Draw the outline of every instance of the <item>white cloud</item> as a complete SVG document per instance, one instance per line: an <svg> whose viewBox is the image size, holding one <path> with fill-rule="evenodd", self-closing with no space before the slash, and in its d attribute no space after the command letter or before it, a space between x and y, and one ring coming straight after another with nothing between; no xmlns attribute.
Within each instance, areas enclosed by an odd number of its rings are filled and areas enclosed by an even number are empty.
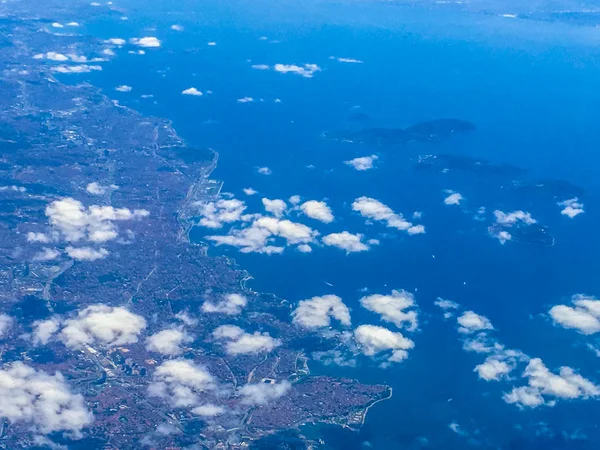
<svg viewBox="0 0 600 450"><path fill-rule="evenodd" d="M252 188L244 188L243 191L246 195L251 196L257 194L258 192Z"/></svg>
<svg viewBox="0 0 600 450"><path fill-rule="evenodd" d="M283 73L291 73L299 75L307 78L311 78L317 72L322 70L318 65L314 64L304 64L303 66L299 66L294 64L290 65L282 64L276 64L272 67L276 72Z"/></svg>
<svg viewBox="0 0 600 450"><path fill-rule="evenodd" d="M236 199L221 199L215 202L201 203L194 204L199 207L199 215L202 216L199 225L212 229L222 228L223 224L236 222L242 220L244 211L246 210L246 206L244 202Z"/></svg>
<svg viewBox="0 0 600 450"><path fill-rule="evenodd" d="M447 205L459 205L460 203L464 198L460 193L454 192L450 190L449 190L444 191L448 194L449 194L444 200L444 204Z"/></svg>
<svg viewBox="0 0 600 450"><path fill-rule="evenodd" d="M474 371L478 373L479 377L487 381L497 381L506 376L514 369L514 365L495 356L489 356L483 363L476 366Z"/></svg>
<svg viewBox="0 0 600 450"><path fill-rule="evenodd" d="M270 68L270 66L265 64L255 64L250 67L256 70L269 70Z"/></svg>
<svg viewBox="0 0 600 450"><path fill-rule="evenodd" d="M58 250L50 248L45 247L41 251L36 253L33 257L33 261L50 261L55 259L61 254Z"/></svg>
<svg viewBox="0 0 600 450"><path fill-rule="evenodd" d="M528 386L514 387L510 392L505 394L503 397L504 401L510 404L515 404L522 408L527 407L534 408L541 405L545 403L545 401L538 389L533 388Z"/></svg>
<svg viewBox="0 0 600 450"><path fill-rule="evenodd" d="M11 185L7 186L0 186L0 192L9 191L24 193L28 190L24 187L22 186Z"/></svg>
<svg viewBox="0 0 600 450"><path fill-rule="evenodd" d="M34 242L47 243L51 242L51 238L47 235L43 233L39 232L28 232L27 235L27 241L30 242Z"/></svg>
<svg viewBox="0 0 600 450"><path fill-rule="evenodd" d="M101 195L105 194L108 190L110 188L116 188L116 186L114 185L108 186L104 186L97 182L90 182L86 187L86 191L91 194L94 195Z"/></svg>
<svg viewBox="0 0 600 450"><path fill-rule="evenodd" d="M225 346L226 352L230 355L251 354L255 353L268 352L272 351L277 346L281 345L281 341L272 337L267 333L253 332L255 333L248 333L236 326L230 325L222 325L213 332L213 336L218 340L226 340Z"/></svg>
<svg viewBox="0 0 600 450"><path fill-rule="evenodd" d="M573 307L565 305L557 305L551 308L549 313L555 323L560 325L566 328L575 329L586 335L593 334L600 332L600 301L594 297L578 294L572 297Z"/></svg>
<svg viewBox="0 0 600 450"><path fill-rule="evenodd" d="M62 322L58 316L55 316L45 320L40 320L33 323L33 327L32 340L34 345L46 345L49 341L58 331Z"/></svg>
<svg viewBox="0 0 600 450"><path fill-rule="evenodd" d="M301 201L301 197L298 195L293 195L287 200L293 205L298 205Z"/></svg>
<svg viewBox="0 0 600 450"><path fill-rule="evenodd" d="M247 384L241 387L238 392L242 397L242 403L249 405L265 405L280 398L288 392L291 387L290 381L285 380L278 383L271 384L267 383L263 383Z"/></svg>
<svg viewBox="0 0 600 450"><path fill-rule="evenodd" d="M324 223L331 223L334 219L334 217L331 208L323 201L319 201L311 200L304 203L300 206L301 211L308 217L318 220Z"/></svg>
<svg viewBox="0 0 600 450"><path fill-rule="evenodd" d="M120 38L111 38L107 40L104 42L113 45L122 46L126 44L126 42L124 39Z"/></svg>
<svg viewBox="0 0 600 450"><path fill-rule="evenodd" d="M312 251L312 247L306 244L300 244L302 245L298 245L297 250L301 252L302 253L311 253Z"/></svg>
<svg viewBox="0 0 600 450"><path fill-rule="evenodd" d="M193 86L182 91L183 96L184 95L195 96L203 96L203 93Z"/></svg>
<svg viewBox="0 0 600 450"><path fill-rule="evenodd" d="M335 295L325 295L323 296L316 296L309 299L300 301L296 309L292 312L293 322L305 328L318 328L331 326L331 318L335 319L345 326L351 326L350 312L348 308L343 302L341 298Z"/></svg>
<svg viewBox="0 0 600 450"><path fill-rule="evenodd" d="M157 367L153 375L153 380L148 387L148 392L151 397L159 397L165 399L172 405L176 407L200 406L200 400L199 394L215 389L215 381L213 377L207 369L188 360L182 359L167 360Z"/></svg>
<svg viewBox="0 0 600 450"><path fill-rule="evenodd" d="M192 413L204 417L213 417L224 414L227 410L225 408L217 405L209 404L205 404L196 407L192 409Z"/></svg>
<svg viewBox="0 0 600 450"><path fill-rule="evenodd" d="M213 41L210 41L206 44L209 46L216 46L217 44L217 43Z"/></svg>
<svg viewBox="0 0 600 450"><path fill-rule="evenodd" d="M175 24L170 27L170 29L176 31L183 31L184 29L184 27L180 25L176 24Z"/></svg>
<svg viewBox="0 0 600 450"><path fill-rule="evenodd" d="M268 254L279 253L283 252L284 247L268 245L273 238L279 237L286 240L286 245L305 244L313 242L318 233L305 225L272 217L258 217L249 227L239 230L231 230L228 236L207 236L207 239L216 243L216 245L228 245L240 248L241 252L248 253L252 252Z"/></svg>
<svg viewBox="0 0 600 450"><path fill-rule="evenodd" d="M418 327L417 315L417 311L408 309L415 307L414 295L404 290L392 290L390 295L375 294L361 298L360 302L363 307L368 310L379 314L384 321L393 323L399 328L406 327L409 331L413 331Z"/></svg>
<svg viewBox="0 0 600 450"><path fill-rule="evenodd" d="M80 247L66 246L65 250L68 256L76 260L83 261L94 261L105 258L109 253L106 249L102 248L97 249L90 247Z"/></svg>
<svg viewBox="0 0 600 450"><path fill-rule="evenodd" d="M489 319L472 311L465 311L462 315L458 317L457 321L460 326L459 331L464 334L468 334L479 331L486 330L492 330L493 327Z"/></svg>
<svg viewBox="0 0 600 450"><path fill-rule="evenodd" d="M334 60L338 62L345 63L361 64L364 62L361 60L351 58L339 57L330 56L329 59Z"/></svg>
<svg viewBox="0 0 600 450"><path fill-rule="evenodd" d="M572 219L578 215L584 213L584 205L578 201L578 198L574 197L576 198L569 199L558 203L558 205L565 208L561 210L561 214L566 216Z"/></svg>
<svg viewBox="0 0 600 450"><path fill-rule="evenodd" d="M65 321L65 325L60 334L61 340L69 347L80 347L85 344L92 345L96 344L110 346L115 346L136 343L140 334L146 327L146 322L144 318L129 311L122 307L115 307L99 304L90 306L78 312L77 317Z"/></svg>
<svg viewBox="0 0 600 450"><path fill-rule="evenodd" d="M268 167L258 167L257 170L258 173L262 175L271 175L272 173L271 169Z"/></svg>
<svg viewBox="0 0 600 450"><path fill-rule="evenodd" d="M63 26L62 24L58 22L54 22L53 24L52 22L52 27L57 28L64 28L64 24Z"/></svg>
<svg viewBox="0 0 600 450"><path fill-rule="evenodd" d="M116 54L112 49L108 48L107 48L102 51L103 56L104 55L109 56L115 56Z"/></svg>
<svg viewBox="0 0 600 450"><path fill-rule="evenodd" d="M527 212L520 210L509 213L505 213L499 210L495 210L494 213L496 223L502 225L511 226L521 222L527 225L531 225L536 223L536 220L532 218L531 214Z"/></svg>
<svg viewBox="0 0 600 450"><path fill-rule="evenodd" d="M396 214L391 208L375 199L363 196L355 200L352 205L352 209L368 219L384 222L387 227L394 228L400 230L407 231L409 235L425 233L425 228L421 225L414 225L400 214Z"/></svg>
<svg viewBox="0 0 600 450"><path fill-rule="evenodd" d="M538 357L530 360L523 374L524 377L528 379L528 387L523 387L515 389L503 397L509 403L515 403L522 407L535 407L548 402L543 397L545 396L553 398L549 404L557 399L584 399L600 396L600 388L592 382L578 374L571 367L560 367L558 375L551 372Z"/></svg>
<svg viewBox="0 0 600 450"><path fill-rule="evenodd" d="M364 171L374 168L374 162L380 158L376 155L371 155L369 156L353 158L352 160L344 161L344 163L351 166L355 169L359 171Z"/></svg>
<svg viewBox="0 0 600 450"><path fill-rule="evenodd" d="M182 345L193 341L192 337L186 333L183 329L174 328L162 330L150 336L146 340L146 349L149 351L156 352L164 355L175 356L181 354L182 350L181 347Z"/></svg>
<svg viewBox="0 0 600 450"><path fill-rule="evenodd" d="M354 334L355 339L364 354L368 356L374 356L379 353L391 350L391 355L388 359L389 362L400 362L408 357L408 350L414 348L414 342L407 338L398 332L393 332L383 327L371 325L362 325L355 329Z"/></svg>
<svg viewBox="0 0 600 450"><path fill-rule="evenodd" d="M51 70L58 73L68 74L72 74L89 73L93 71L102 71L102 67L97 65L79 64L81 65L73 65L69 66L65 65L60 65L52 67Z"/></svg>
<svg viewBox="0 0 600 450"><path fill-rule="evenodd" d="M115 90L121 92L130 92L132 89L132 87L127 85L120 85L116 87L115 86Z"/></svg>
<svg viewBox="0 0 600 450"><path fill-rule="evenodd" d="M62 374L58 373L51 375L41 370L37 370L20 362L16 362L4 367L0 372L0 417L7 419L11 422L28 424L38 432L45 434L63 431L71 432L76 436L80 436L81 430L91 424L94 416L86 409L84 399L81 395L72 393Z"/></svg>
<svg viewBox="0 0 600 450"><path fill-rule="evenodd" d="M132 43L141 47L150 48L156 48L161 46L161 44L160 40L155 37L144 37L142 38L136 38L131 40Z"/></svg>
<svg viewBox="0 0 600 450"><path fill-rule="evenodd" d="M264 207L266 211L274 215L275 217L280 218L286 213L287 209L287 205L284 201L280 199L276 199L272 200L267 198L262 198L262 202Z"/></svg>
<svg viewBox="0 0 600 450"><path fill-rule="evenodd" d="M84 239L98 243L114 239L118 236L118 230L114 222L140 219L149 216L149 211L141 209L131 210L127 208L115 208L111 206L101 206L95 205L85 208L82 203L72 198L65 198L61 200L54 201L47 206L45 211L51 225L60 232L67 241L76 242Z"/></svg>
<svg viewBox="0 0 600 450"><path fill-rule="evenodd" d="M198 324L198 319L195 318L190 316L189 314L184 311L180 311L179 313L175 314L175 318L179 319L184 324L188 326L194 326Z"/></svg>
<svg viewBox="0 0 600 450"><path fill-rule="evenodd" d="M370 249L370 247L362 242L363 234L352 234L347 231L344 231L339 233L332 233L323 237L322 240L325 245L329 246L333 246L344 250L348 253L366 251Z"/></svg>
<svg viewBox="0 0 600 450"><path fill-rule="evenodd" d="M251 97L244 97L237 99L238 104L239 103L249 103L254 102L254 99Z"/></svg>
<svg viewBox="0 0 600 450"><path fill-rule="evenodd" d="M454 312L459 308L459 304L455 302L450 300L446 300L440 297L438 297L434 303L437 306L441 308L444 312L444 319L448 319L454 316Z"/></svg>
<svg viewBox="0 0 600 450"><path fill-rule="evenodd" d="M13 321L11 317L7 315L2 313L1 315L0 313L0 339L3 339L12 325Z"/></svg>
<svg viewBox="0 0 600 450"><path fill-rule="evenodd" d="M78 27L81 25L77 22L73 21L68 23L67 22L67 26L74 27Z"/></svg>
<svg viewBox="0 0 600 450"><path fill-rule="evenodd" d="M459 308L459 304L453 301L444 299L440 297L438 297L434 303L437 306L444 310L454 310Z"/></svg>
<svg viewBox="0 0 600 450"><path fill-rule="evenodd" d="M230 315L239 315L247 303L247 298L243 295L232 293L234 294L228 294L224 296L217 302L205 301L201 308L202 311L208 313L218 313Z"/></svg>
<svg viewBox="0 0 600 450"><path fill-rule="evenodd" d="M503 230L498 232L493 232L492 235L497 238L500 242L501 244L505 244L508 241L512 240L512 235L507 231Z"/></svg>
<svg viewBox="0 0 600 450"><path fill-rule="evenodd" d="M56 52L51 51L51 52L37 54L32 58L37 59L46 59L57 62L64 62L69 60L69 57L63 54Z"/></svg>

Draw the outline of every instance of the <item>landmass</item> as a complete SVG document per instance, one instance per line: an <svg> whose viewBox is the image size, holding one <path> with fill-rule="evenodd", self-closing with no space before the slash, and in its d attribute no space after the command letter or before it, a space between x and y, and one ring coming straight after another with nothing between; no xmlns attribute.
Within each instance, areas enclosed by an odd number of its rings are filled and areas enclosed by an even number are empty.
<svg viewBox="0 0 600 450"><path fill-rule="evenodd" d="M310 336L305 330L291 323L288 302L243 288L248 275L227 258L207 255L206 248L190 244L187 234L200 203L217 198L222 183L208 178L218 162L216 151L192 147L179 137L168 121L142 115L111 100L95 87L84 83L66 84L60 74L73 70L84 71L110 57L114 45L78 35L51 32L51 19L30 8L27 20L13 14L0 21L1 40L0 113L0 307L8 325L0 336L1 376L23 387L23 396L42 380L62 396L60 400L48 398L46 390L32 396L18 415L1 408L0 449L51 448L62 443L72 448L128 449L133 448L246 448L248 443L307 422L334 423L355 429L360 427L370 406L388 394L388 386L363 384L358 381L311 375L302 349L292 344ZM244 296L248 304L235 315L217 309L210 314L201 312L202 304L230 295ZM266 351L229 351L227 344L237 337L250 336L273 345ZM161 332L178 339L176 348L149 339ZM58 400L58 409L40 412L47 401L53 407ZM57 54L67 55L71 62L59 62ZM43 14L51 15L50 4Z"/></svg>

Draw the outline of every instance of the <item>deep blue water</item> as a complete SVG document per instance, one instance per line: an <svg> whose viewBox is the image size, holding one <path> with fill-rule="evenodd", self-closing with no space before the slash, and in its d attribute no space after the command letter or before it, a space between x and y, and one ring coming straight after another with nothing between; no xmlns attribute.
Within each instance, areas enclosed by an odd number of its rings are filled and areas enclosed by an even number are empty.
<svg viewBox="0 0 600 450"><path fill-rule="evenodd" d="M253 275L252 289L274 293L293 302L317 295L336 293L352 308L354 323L379 323L375 316L358 308L361 287L380 294L395 289L414 290L420 311L420 330L412 337L416 344L408 360L383 371L366 360L356 369L311 366L314 371L355 377L363 381L388 383L394 387L394 398L372 409L358 439L344 430L323 427L309 432L322 433L331 449L365 448L366 440L376 449L421 448L426 437L431 449L463 449L467 442L487 448L599 448L600 434L595 423L599 406L593 401L560 402L556 407L523 412L501 400L506 384L480 382L472 369L484 358L463 352L453 321L444 322L433 302L440 295L490 318L503 344L542 358L548 367L572 366L589 378L599 380L597 360L575 333L554 327L545 315L550 307L577 293L600 294L597 266L600 193L600 137L597 112L600 101L600 68L597 47L582 30L454 12L360 4L230 4L187 2L173 15L174 5L128 12L129 20L104 19L88 25L87 31L101 38L157 35L164 46L141 57L122 50L103 72L82 77L104 88L108 95L142 112L172 119L177 132L194 146L215 148L221 156L214 177L225 181L225 191L245 200L242 189L251 186L262 194L248 199L251 212L260 211L260 196L285 199L297 193L307 200L327 198L337 220L327 226L304 220L324 234L345 229L381 239L381 245L365 253L349 255L332 248L316 248L308 256L289 249L282 256L246 255L223 247L210 252L228 254ZM586 188L586 213L572 221L560 216L557 205L542 199L536 202L502 192L493 181L480 177L416 172L409 161L420 153L451 153L515 164L530 170L528 178L561 178ZM344 128L354 105L370 116L374 126L404 127L427 119L458 118L473 121L478 128L475 134L432 144L415 144L395 150L353 146L321 139L321 131ZM486 234L487 222L476 222L460 208L444 207L442 189L456 189L468 199L467 208L525 209L553 230L556 246L540 247L510 243L503 246ZM363 194L378 199L407 216L422 210L426 235L409 237L378 225L366 226L363 219L351 214L350 202ZM250 69L250 64L317 63L324 69L311 79ZM343 164L344 160L379 152L378 170L359 174ZM541 421L560 434L582 430L589 440L567 443L538 436ZM191 86L214 93L200 98L181 96L181 91ZM363 59L365 64L343 64L327 59L331 56ZM455 435L447 425L456 420L471 438ZM269 166L274 173L268 177L256 174L256 166ZM235 99L248 96L266 101L239 105ZM132 85L132 93L114 92L114 85ZM183 33L168 30L174 22L185 26ZM204 230L195 230L192 237L201 241ZM152 99L141 99L140 94L153 94ZM261 41L260 35L279 42Z"/></svg>

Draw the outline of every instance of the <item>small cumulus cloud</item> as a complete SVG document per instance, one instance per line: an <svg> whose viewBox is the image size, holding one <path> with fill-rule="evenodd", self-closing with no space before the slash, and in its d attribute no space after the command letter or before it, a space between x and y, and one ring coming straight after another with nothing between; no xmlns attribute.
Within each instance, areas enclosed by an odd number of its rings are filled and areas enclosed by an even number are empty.
<svg viewBox="0 0 600 450"><path fill-rule="evenodd" d="M111 38L107 40L106 39L105 43L114 45L118 46L122 46L126 44L126 40L121 38Z"/></svg>
<svg viewBox="0 0 600 450"><path fill-rule="evenodd" d="M6 314L1 313L3 314L0 314L0 339L2 339L6 336L8 331L12 325L13 323L13 319L9 316Z"/></svg>
<svg viewBox="0 0 600 450"><path fill-rule="evenodd" d="M203 96L203 94L201 91L194 87L190 87L182 91L182 95L195 96Z"/></svg>
<svg viewBox="0 0 600 450"><path fill-rule="evenodd" d="M208 313L219 313L229 315L239 315L247 303L247 298L240 294L233 293L225 295L219 300L215 302L207 300L203 304L201 308L202 311Z"/></svg>
<svg viewBox="0 0 600 450"><path fill-rule="evenodd" d="M127 85L120 85L116 87L115 86L115 90L121 92L128 92L132 91L132 87Z"/></svg>
<svg viewBox="0 0 600 450"><path fill-rule="evenodd" d="M331 319L335 319L345 326L351 326L350 311L339 296L328 294L330 295L317 296L304 300L300 301L297 307L292 313L293 322L305 328L313 329L327 327L331 326Z"/></svg>
<svg viewBox="0 0 600 450"><path fill-rule="evenodd" d="M180 25L176 24L172 25L171 25L170 29L179 32L184 30L184 27Z"/></svg>
<svg viewBox="0 0 600 450"><path fill-rule="evenodd" d="M392 352L387 358L389 363L400 362L408 357L408 351L414 347L414 342L398 332L393 332L383 327L372 325L361 325L355 329L354 334L355 340L363 352L367 356L374 356L383 352Z"/></svg>
<svg viewBox="0 0 600 450"><path fill-rule="evenodd" d="M349 253L367 251L371 248L361 241L365 237L361 234L353 234L347 231L343 231L338 233L332 233L323 237L322 241L325 245L339 248Z"/></svg>
<svg viewBox="0 0 600 450"><path fill-rule="evenodd" d="M74 74L89 73L95 71L102 71L102 67L97 65L90 65L83 64L79 65L73 65L69 66L65 65L61 65L52 67L51 70L58 73L67 74Z"/></svg>
<svg viewBox="0 0 600 450"><path fill-rule="evenodd" d="M146 327L146 322L144 318L121 307L113 307L106 305L99 304L90 306L78 312L77 317L64 321L64 326L60 333L60 339L69 347L78 348L84 345L92 345L96 344L108 346L115 346L136 343L141 333Z"/></svg>
<svg viewBox="0 0 600 450"><path fill-rule="evenodd" d="M318 65L314 64L305 64L301 66L293 64L290 65L286 64L276 64L273 66L273 70L280 73L290 73L294 74L299 75L306 78L312 78L315 73L321 71L321 69Z"/></svg>
<svg viewBox="0 0 600 450"><path fill-rule="evenodd" d="M104 248L80 247L67 246L65 250L68 256L75 260L82 261L94 261L105 258L110 253Z"/></svg>
<svg viewBox="0 0 600 450"><path fill-rule="evenodd" d="M93 420L93 416L86 406L83 396L72 392L62 374L58 372L52 375L19 362L15 362L3 367L0 371L0 416L14 423L22 423L40 433L45 434L64 431L72 433L76 437L81 436L82 429L90 425Z"/></svg>
<svg viewBox="0 0 600 450"><path fill-rule="evenodd" d="M560 367L558 374L552 373L538 357L530 360L522 376L528 380L528 386L524 386L515 388L504 396L504 400L509 403L514 403L521 407L535 407L545 404L552 405L556 399L565 399L569 400L580 399L584 399L600 396L600 388L591 381L583 377L577 373L570 367ZM544 397L549 397L552 399L547 401Z"/></svg>
<svg viewBox="0 0 600 450"><path fill-rule="evenodd" d="M146 48L157 48L161 46L161 41L155 37L144 37L140 38L137 38L131 39L131 43L138 46Z"/></svg>
<svg viewBox="0 0 600 450"><path fill-rule="evenodd" d="M158 397L166 400L170 404L175 407L201 406L201 394L214 390L216 386L214 378L206 368L189 360L183 359L172 359L164 362L155 369L152 380L148 387L148 394L152 397Z"/></svg>
<svg viewBox="0 0 600 450"><path fill-rule="evenodd" d="M246 206L244 202L236 199L221 199L215 202L200 202L193 204L199 208L198 214L201 218L198 224L204 227L216 229L222 228L224 224L233 223L242 220L243 214L246 209Z"/></svg>
<svg viewBox="0 0 600 450"><path fill-rule="evenodd" d="M201 405L194 408L191 411L193 414L204 417L213 417L224 414L227 410L225 408L220 406L208 403L208 404Z"/></svg>
<svg viewBox="0 0 600 450"><path fill-rule="evenodd" d="M286 213L287 209L287 205L284 201L280 199L276 199L272 200L267 198L263 198L262 201L264 207L266 211L274 215L275 217L280 218Z"/></svg>
<svg viewBox="0 0 600 450"><path fill-rule="evenodd" d="M572 297L573 306L563 305L556 305L550 309L549 314L555 323L565 328L574 329L585 335L590 335L600 332L600 300L594 297L581 294L577 294Z"/></svg>
<svg viewBox="0 0 600 450"><path fill-rule="evenodd" d="M492 330L493 327L489 319L472 311L465 311L462 315L458 317L457 321L459 325L459 332L465 334L469 334L480 331L485 330Z"/></svg>
<svg viewBox="0 0 600 450"><path fill-rule="evenodd" d="M508 213L499 210L495 210L494 213L496 223L502 225L506 225L511 226L519 223L523 223L527 225L531 225L536 223L536 220L532 218L531 213L519 210Z"/></svg>
<svg viewBox="0 0 600 450"><path fill-rule="evenodd" d="M108 185L101 185L100 183L96 182L90 182L86 187L86 192L93 195L104 195L107 191L118 189L118 186L114 184Z"/></svg>
<svg viewBox="0 0 600 450"><path fill-rule="evenodd" d="M444 191L447 195L444 200L444 204L447 205L460 205L461 201L465 199L464 198L460 193L449 190Z"/></svg>
<svg viewBox="0 0 600 450"><path fill-rule="evenodd" d="M261 383L247 384L238 389L238 392L242 398L241 403L248 405L266 405L278 399L287 393L291 389L291 384L289 381L285 380L278 383Z"/></svg>
<svg viewBox="0 0 600 450"><path fill-rule="evenodd" d="M334 219L334 217L331 208L324 201L320 201L310 200L300 205L300 209L306 216L320 221L324 223L331 223Z"/></svg>
<svg viewBox="0 0 600 450"><path fill-rule="evenodd" d="M41 251L36 253L33 257L33 261L39 261L41 262L46 261L50 261L56 259L60 254L60 252L56 249L44 247Z"/></svg>
<svg viewBox="0 0 600 450"><path fill-rule="evenodd" d="M244 188L243 190L244 194L248 195L249 196L255 195L259 192L252 188Z"/></svg>
<svg viewBox="0 0 600 450"><path fill-rule="evenodd" d="M569 199L558 203L559 206L563 207L561 214L566 216L572 219L573 218L585 212L583 203L579 202L578 198L574 197L576 198Z"/></svg>
<svg viewBox="0 0 600 450"><path fill-rule="evenodd" d="M259 167L256 169L259 174L264 175L270 175L272 174L272 170L268 167Z"/></svg>
<svg viewBox="0 0 600 450"><path fill-rule="evenodd" d="M35 321L33 325L32 341L34 345L46 345L50 340L58 331L63 321L58 316L54 316L48 319Z"/></svg>
<svg viewBox="0 0 600 450"><path fill-rule="evenodd" d="M285 245L309 244L313 242L319 233L305 225L288 220L284 220L274 217L258 217L248 228L230 230L229 234L224 236L207 236L207 239L213 242L217 245L227 245L240 248L240 252L249 253L275 254L284 252L284 247L271 245L272 241L277 238L281 238L285 240Z"/></svg>
<svg viewBox="0 0 600 450"><path fill-rule="evenodd" d="M253 332L255 333L248 333L236 326L232 325L222 325L213 332L214 339L225 341L225 349L228 354L234 356L244 354L252 354L272 351L276 347L281 345L281 341L272 337L267 333Z"/></svg>
<svg viewBox="0 0 600 450"><path fill-rule="evenodd" d="M360 299L361 306L368 310L380 315L382 320L395 324L398 328L402 328L406 327L408 331L413 331L418 327L417 312L414 308L415 306L414 295L404 290L392 290L391 294L387 295L376 294L364 297Z"/></svg>
<svg viewBox="0 0 600 450"><path fill-rule="evenodd" d="M358 157L351 160L344 161L344 163L350 166L359 171L364 171L372 169L374 166L374 162L380 158L376 155L369 155L371 156Z"/></svg>
<svg viewBox="0 0 600 450"><path fill-rule="evenodd" d="M388 206L375 199L363 196L355 200L352 205L352 209L368 219L385 223L387 227L393 228L404 231L411 235L416 234L421 234L425 232L425 228L421 225L415 225L406 219L400 214L396 213Z"/></svg>
<svg viewBox="0 0 600 450"><path fill-rule="evenodd" d="M182 350L182 345L186 343L192 342L193 338L182 329L176 328L162 330L148 337L146 341L146 348L148 351L155 352L165 355L174 356L181 354Z"/></svg>

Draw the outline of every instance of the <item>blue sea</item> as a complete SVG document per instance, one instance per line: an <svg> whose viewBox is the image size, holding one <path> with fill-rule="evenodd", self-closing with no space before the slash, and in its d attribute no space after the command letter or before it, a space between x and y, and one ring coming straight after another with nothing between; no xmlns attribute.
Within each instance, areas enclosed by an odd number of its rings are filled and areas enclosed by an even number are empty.
<svg viewBox="0 0 600 450"><path fill-rule="evenodd" d="M507 385L480 381L473 369L483 357L463 351L454 320L444 321L433 300L442 296L488 317L497 329L497 338L507 346L543 359L548 368L571 366L592 380L600 380L598 360L577 334L554 326L547 316L548 309L577 293L600 294L598 270L600 207L600 137L598 115L600 104L600 53L595 30L462 11L455 7L421 7L367 2L333 1L306 2L240 1L134 2L123 2L128 20L121 20L118 14L86 24L86 32L99 38L157 36L163 47L138 55L122 50L101 72L64 80L88 80L120 103L148 114L170 119L178 133L193 146L214 148L219 154L219 165L211 177L224 181L224 191L248 202L250 212L260 212L260 197L326 199L337 219L332 223L315 225L322 235L347 229L382 241L368 252L347 255L338 249L317 246L310 255L288 250L282 255L243 254L234 249L210 247L209 253L229 255L254 277L248 286L257 291L269 292L293 302L319 295L337 293L352 310L353 323L379 323L379 318L358 306L363 292L387 293L396 288L413 292L419 306L420 328L412 337L416 345L405 362L383 369L365 359L355 368L310 365L312 372L352 377L368 383L386 383L394 387L393 399L373 406L359 435L339 428L318 426L303 431L325 440L327 449L463 449L469 447L516 449L600 449L597 401L564 401L555 406L523 411L501 400ZM480 175L427 173L414 170L413 158L422 153L465 155L527 168L527 179L562 179L585 188L586 213L572 220L563 217L555 203L505 193L508 188ZM322 138L322 131L349 128L348 116L357 111L370 115L372 127L404 127L441 117L468 120L476 124L477 132L436 143L417 143L394 149L345 144ZM508 211L524 209L550 227L557 240L553 247L498 242L487 234L487 222L474 221L470 212L481 206ZM420 210L427 233L416 237L394 232L380 224L369 225L350 210L352 201L361 195L376 198L408 217ZM316 63L323 69L311 78L251 69L251 64ZM377 170L354 172L343 160L378 153ZM443 189L454 189L467 198L466 206L449 208L443 204ZM203 97L182 96L180 91L193 86L206 93ZM343 64L328 57L358 58L363 64ZM192 238L201 243L207 230L193 229ZM242 188L254 187L260 195L245 198ZM132 85L132 92L115 92L115 85ZM273 173L266 177L255 170L267 165ZM237 103L243 96L256 99L251 103ZM169 29L174 23L185 27L179 32ZM461 434L448 427L458 422Z"/></svg>

